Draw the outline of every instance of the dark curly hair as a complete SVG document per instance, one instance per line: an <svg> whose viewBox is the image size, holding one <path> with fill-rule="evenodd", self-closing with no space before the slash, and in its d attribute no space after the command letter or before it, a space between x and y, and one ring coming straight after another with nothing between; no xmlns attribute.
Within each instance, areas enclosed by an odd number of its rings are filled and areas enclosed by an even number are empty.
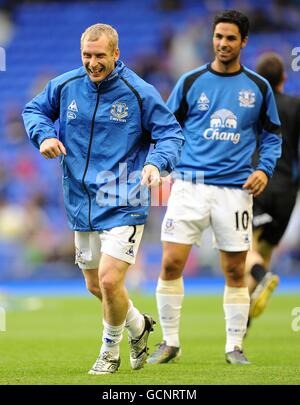
<svg viewBox="0 0 300 405"><path fill-rule="evenodd" d="M236 10L225 10L215 16L213 26L213 32L214 32L216 25L223 22L224 23L231 23L237 25L239 29L239 31L241 35L242 40L246 37L248 36L249 26L250 26L248 17L242 13Z"/></svg>

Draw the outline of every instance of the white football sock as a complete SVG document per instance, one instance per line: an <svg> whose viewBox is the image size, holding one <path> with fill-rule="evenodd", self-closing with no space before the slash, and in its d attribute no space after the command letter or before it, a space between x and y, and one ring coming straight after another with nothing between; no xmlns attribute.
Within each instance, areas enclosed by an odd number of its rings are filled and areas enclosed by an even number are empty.
<svg viewBox="0 0 300 405"><path fill-rule="evenodd" d="M168 346L178 347L180 346L179 335L179 328L181 311L182 303L184 296L183 278L182 277L178 279L166 281L159 278L156 291L156 295L158 311L159 315L160 323L163 333L163 339Z"/></svg>
<svg viewBox="0 0 300 405"><path fill-rule="evenodd" d="M134 339L140 337L144 330L145 324L145 320L143 315L139 312L137 308L135 308L131 300L129 300L129 306L126 318L126 321L125 326L128 331L129 338L130 337Z"/></svg>
<svg viewBox="0 0 300 405"><path fill-rule="evenodd" d="M104 320L103 321L103 327L104 325L103 331L102 342L103 342L100 350L100 354L103 354L105 352L110 352L113 356L116 360L119 356L119 343L121 342L125 325L125 322L122 324L118 326L114 326L110 325Z"/></svg>
<svg viewBox="0 0 300 405"><path fill-rule="evenodd" d="M230 352L234 350L236 346L242 349L243 338L245 334L247 328L248 314L249 316L250 299L248 289L247 287L238 288L225 286L224 295L224 301L223 305L224 309L226 324L226 342L225 351L226 353Z"/></svg>

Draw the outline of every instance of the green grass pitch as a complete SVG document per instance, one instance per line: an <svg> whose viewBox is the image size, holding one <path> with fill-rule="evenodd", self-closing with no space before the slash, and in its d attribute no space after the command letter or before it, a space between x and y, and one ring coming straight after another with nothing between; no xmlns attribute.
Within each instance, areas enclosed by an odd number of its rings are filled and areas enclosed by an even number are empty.
<svg viewBox="0 0 300 405"><path fill-rule="evenodd" d="M84 297L65 298L59 297L41 298L42 306L39 310L25 311L20 307L7 312L7 332L0 332L0 384L38 384L115 385L139 385L166 384L170 385L205 384L300 384L300 333L292 330L292 308L300 306L300 298L296 295L278 295L273 297L265 313L253 322L245 342L245 351L252 364L248 366L235 366L226 364L224 360L225 334L221 296L186 296L185 300L181 325L181 339L183 352L181 360L177 363L152 366L148 365L141 370L135 371L130 370L127 337L125 331L121 349L121 367L115 375L91 376L86 373L95 361L99 351L101 322L100 306L96 299ZM135 305L143 311L157 316L154 296L138 296L133 297ZM150 351L161 340L160 329L157 325L155 332L151 334L149 341ZM20 304L25 298L19 298Z"/></svg>

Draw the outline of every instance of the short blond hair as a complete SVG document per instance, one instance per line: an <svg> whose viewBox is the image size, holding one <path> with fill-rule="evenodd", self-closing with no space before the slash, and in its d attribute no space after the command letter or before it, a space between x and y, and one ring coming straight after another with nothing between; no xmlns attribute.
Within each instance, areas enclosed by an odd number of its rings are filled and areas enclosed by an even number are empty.
<svg viewBox="0 0 300 405"><path fill-rule="evenodd" d="M91 41L97 41L101 35L105 35L109 40L109 44L111 48L112 52L113 51L118 48L118 33L111 25L98 23L89 27L85 30L81 36L81 50L82 48L83 42L86 38L87 39Z"/></svg>

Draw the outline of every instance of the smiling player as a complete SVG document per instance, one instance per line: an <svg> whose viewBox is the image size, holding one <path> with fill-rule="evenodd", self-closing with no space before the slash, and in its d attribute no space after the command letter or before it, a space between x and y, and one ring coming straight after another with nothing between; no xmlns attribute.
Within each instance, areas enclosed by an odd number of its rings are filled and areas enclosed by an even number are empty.
<svg viewBox="0 0 300 405"><path fill-rule="evenodd" d="M184 293L182 273L193 244L199 244L204 229L211 225L220 255L221 265L226 281L224 296L224 308L226 323L226 362L233 364L250 364L241 349L248 318L250 300L245 278L245 260L251 244L252 198L261 194L273 172L276 161L281 152L280 124L272 91L267 81L240 64L240 52L247 45L249 24L248 18L238 11L228 10L216 16L213 25L213 44L215 55L213 62L200 67L183 75L176 85L168 101L168 105L174 113L182 127L185 140L181 159L176 169L178 175L172 190L162 228L163 254L162 269L157 286L157 304L164 340L147 361L151 364L167 363L180 356L179 326L180 314ZM257 135L259 143L260 159L255 169L251 164L252 156L256 147ZM199 309L198 327L205 327L201 322L201 309Z"/></svg>
<svg viewBox="0 0 300 405"><path fill-rule="evenodd" d="M75 233L76 262L82 271L89 291L103 302L103 337L99 356L89 374L107 374L116 372L120 365L119 344L122 338L124 327L128 329L130 348L130 362L133 369L142 369L147 357L147 340L154 323L150 316L141 314L129 299L125 283L126 271L135 261L149 209L147 202L138 204L132 198L140 187L130 179L136 173L141 173L141 184L150 187L159 183L161 170L171 171L177 163L183 141L180 127L156 90L124 65L119 59L118 32L108 24L94 24L82 34L81 41L82 67L66 73L50 81L44 91L26 105L23 115L26 129L31 141L45 158L61 157L63 177L64 201L70 227ZM107 175L111 180L111 184L119 187L109 187L109 199L104 198L107 193L100 187L107 182ZM149 153L151 138L156 144L154 151ZM59 133L55 130L54 122L59 118Z"/></svg>

